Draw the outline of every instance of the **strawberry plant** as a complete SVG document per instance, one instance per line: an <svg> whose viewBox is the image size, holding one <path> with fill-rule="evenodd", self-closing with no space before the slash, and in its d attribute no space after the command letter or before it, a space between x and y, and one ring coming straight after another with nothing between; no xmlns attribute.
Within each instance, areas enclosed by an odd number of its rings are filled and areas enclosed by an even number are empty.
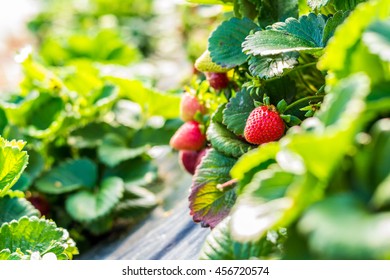
<svg viewBox="0 0 390 280"><path fill-rule="evenodd" d="M294 259L385 259L389 257L388 224L389 151L389 119L390 115L389 90L388 24L390 17L390 2L383 0L361 1L262 1L214 0L191 2L203 4L219 4L232 9L234 16L223 21L209 36L207 49L194 65L201 72L189 87L209 111L199 119L206 130L207 152L195 170L189 198L190 213L195 221L212 229L200 255L200 259L238 259L261 258ZM211 72L228 73L229 87L215 87L209 79Z"/></svg>
<svg viewBox="0 0 390 280"><path fill-rule="evenodd" d="M57 226L53 221L40 217L41 213L25 198L25 194L19 190L12 189L26 167L28 162L28 155L23 149L26 143L21 141L8 141L0 136L0 163L1 167L0 182L0 260L24 260L45 258L58 259L72 259L78 252L74 242L69 236L68 231Z"/></svg>
<svg viewBox="0 0 390 280"><path fill-rule="evenodd" d="M1 133L7 137L18 137L28 141L27 148L31 156L31 162L25 173L17 183L15 188L30 193L28 198L32 203L36 197L40 197L41 205L35 200L37 208L44 206L48 211L46 215L56 221L62 226L71 229L71 233L77 235L83 247L91 245L82 243L88 235L93 242L94 237L107 233L120 221L122 225L131 225L140 220L157 205L158 179L156 166L149 152L152 146L166 144L180 123L170 120L179 114L180 98L173 94L166 94L145 86L141 82L103 74L100 68L87 61L75 63L69 66L49 67L38 63L30 53L22 63L25 75L18 92L6 94L2 97L0 107L3 113L4 125ZM153 124L153 117L163 121L159 124Z"/></svg>

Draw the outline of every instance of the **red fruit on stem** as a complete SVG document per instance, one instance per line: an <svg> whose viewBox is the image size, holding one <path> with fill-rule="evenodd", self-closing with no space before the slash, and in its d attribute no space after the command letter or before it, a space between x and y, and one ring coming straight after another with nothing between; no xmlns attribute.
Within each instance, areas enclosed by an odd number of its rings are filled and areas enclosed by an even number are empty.
<svg viewBox="0 0 390 280"><path fill-rule="evenodd" d="M182 150L179 153L179 159L182 166L187 172L193 175L195 172L196 168L200 163L202 159L206 153L206 149L204 149L200 151Z"/></svg>
<svg viewBox="0 0 390 280"><path fill-rule="evenodd" d="M193 150L197 151L203 148L206 142L206 136L201 132L199 123L195 121L188 121L181 126L175 133L172 137L170 141L170 146L175 149L180 150Z"/></svg>
<svg viewBox="0 0 390 280"><path fill-rule="evenodd" d="M278 140L283 136L285 130L285 126L284 122L276 110L275 106L268 106L264 105L257 108L252 111L247 120L246 125L244 131L244 136L246 140L250 143L259 145L265 143Z"/></svg>
<svg viewBox="0 0 390 280"><path fill-rule="evenodd" d="M210 84L210 86L217 90L220 90L225 88L228 86L229 80L226 73L218 73L208 72L210 73L206 73L206 77Z"/></svg>
<svg viewBox="0 0 390 280"><path fill-rule="evenodd" d="M206 113L206 107L199 103L199 102L195 97L187 93L185 94L184 94L181 100L180 107L180 116L183 121L187 121L194 120L194 118L197 112L201 112L199 113L204 114Z"/></svg>
<svg viewBox="0 0 390 280"><path fill-rule="evenodd" d="M32 196L27 198L27 199L35 208L39 210L42 216L47 216L49 213L50 209L50 205L46 198L40 195L34 195Z"/></svg>

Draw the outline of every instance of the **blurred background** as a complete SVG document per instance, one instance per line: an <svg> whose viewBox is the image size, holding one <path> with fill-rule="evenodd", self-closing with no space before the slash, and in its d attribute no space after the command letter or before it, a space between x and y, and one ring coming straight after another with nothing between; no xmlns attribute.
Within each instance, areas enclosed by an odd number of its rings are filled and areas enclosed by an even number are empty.
<svg viewBox="0 0 390 280"><path fill-rule="evenodd" d="M4 200L4 205L23 206L19 216L44 216L54 220L58 226L68 229L82 253L86 251L118 229L130 229L154 210L154 219L166 218L180 202L188 212L186 202L191 179L178 164L176 153L168 147L169 139L182 123L179 117L179 102L185 86L194 78L194 61L206 50L208 34L219 23L221 8L217 6L196 6L181 0L17 0L0 4L0 134L3 138L27 141L26 149L29 155L29 165L13 189L25 193L25 198Z"/></svg>

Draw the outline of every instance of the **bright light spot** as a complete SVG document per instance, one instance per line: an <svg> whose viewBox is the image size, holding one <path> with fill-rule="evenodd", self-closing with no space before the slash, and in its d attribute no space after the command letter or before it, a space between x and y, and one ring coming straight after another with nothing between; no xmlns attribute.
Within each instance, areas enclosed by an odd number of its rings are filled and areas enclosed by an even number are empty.
<svg viewBox="0 0 390 280"><path fill-rule="evenodd" d="M277 162L283 170L296 174L304 174L305 172L305 167L304 163L302 159L299 155L289 151L284 150L277 153L276 158Z"/></svg>
<svg viewBox="0 0 390 280"><path fill-rule="evenodd" d="M14 58L17 63L21 63L25 61L31 55L32 51L32 47L31 45L27 45L27 46L21 49L18 54L15 55L15 58Z"/></svg>

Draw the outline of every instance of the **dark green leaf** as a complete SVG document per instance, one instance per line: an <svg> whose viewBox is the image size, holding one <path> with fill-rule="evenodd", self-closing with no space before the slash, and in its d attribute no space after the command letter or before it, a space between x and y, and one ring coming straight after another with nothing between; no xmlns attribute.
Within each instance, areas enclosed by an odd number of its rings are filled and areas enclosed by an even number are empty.
<svg viewBox="0 0 390 280"><path fill-rule="evenodd" d="M227 129L222 123L212 122L209 126L207 132L207 137L208 139L216 150L228 156L232 157L237 158L249 151L253 146L249 144L244 140L239 139L236 135Z"/></svg>
<svg viewBox="0 0 390 280"><path fill-rule="evenodd" d="M0 134L3 135L4 133L4 129L8 123L8 120L6 115L3 109L1 107L0 109Z"/></svg>
<svg viewBox="0 0 390 280"><path fill-rule="evenodd" d="M0 224L14 220L18 220L20 218L24 216L34 216L39 217L40 215L39 211L36 209L34 207L30 202L23 198L11 198L7 196L0 199Z"/></svg>
<svg viewBox="0 0 390 280"><path fill-rule="evenodd" d="M226 68L232 68L245 62L248 57L242 52L241 45L244 41L246 37L250 32L252 30L258 29L258 27L255 23L250 20L246 18L241 19L233 18L228 21L223 22L211 35L209 39L209 45L208 49L213 62Z"/></svg>
<svg viewBox="0 0 390 280"><path fill-rule="evenodd" d="M154 181L157 177L157 168L155 164L148 159L137 158L135 159L126 161L111 169L107 169L104 174L104 177L108 177L115 176L122 178L126 184L142 186L149 184Z"/></svg>
<svg viewBox="0 0 390 280"><path fill-rule="evenodd" d="M256 32L255 34L247 36L244 43L242 44L243 50L246 54L266 56L270 55L274 55L296 51L299 52L306 52L314 54L320 52L324 45L322 41L325 26L327 18L321 14L317 16L316 14L311 13L308 15L301 16L298 20L294 18L289 18L284 22L279 22L274 24L266 30Z"/></svg>
<svg viewBox="0 0 390 280"><path fill-rule="evenodd" d="M328 19L324 28L324 32L322 42L323 45L326 45L329 39L333 36L336 29L345 19L349 14L349 10L348 12L342 12L340 11L338 12Z"/></svg>
<svg viewBox="0 0 390 280"><path fill-rule="evenodd" d="M259 18L259 22L263 28L276 22L283 21L290 17L297 18L298 16L298 0L262 0L261 5Z"/></svg>
<svg viewBox="0 0 390 280"><path fill-rule="evenodd" d="M35 129L40 130L45 130L49 128L57 119L59 114L64 110L64 104L61 98L52 97L48 99L44 102L40 103L38 107L31 108L29 112L29 116L27 116L28 124L32 125Z"/></svg>
<svg viewBox="0 0 390 280"><path fill-rule="evenodd" d="M71 132L67 139L68 144L76 148L82 149L83 148L92 148L100 145L103 141L102 136L109 132L111 132L112 128L109 124L105 123L100 123L91 122L85 126Z"/></svg>
<svg viewBox="0 0 390 280"><path fill-rule="evenodd" d="M105 178L98 191L94 192L88 191L81 191L71 195L67 198L65 203L67 212L75 220L81 222L91 222L109 214L119 202L123 195L124 189L124 185L123 180L117 177Z"/></svg>
<svg viewBox="0 0 390 280"><path fill-rule="evenodd" d="M252 111L255 107L252 98L247 90L244 87L241 91L237 92L236 96L230 99L229 103L227 104L225 109L223 112L223 124L225 124L229 130L233 131L237 135L243 135L247 119Z"/></svg>
<svg viewBox="0 0 390 280"><path fill-rule="evenodd" d="M82 187L92 188L95 186L97 179L97 167L95 163L88 159L79 159L77 160L71 160L63 163L56 167L52 168L49 172L44 175L36 182L36 186L38 190L44 193L53 194L60 194L74 191Z"/></svg>
<svg viewBox="0 0 390 280"><path fill-rule="evenodd" d="M113 167L124 161L135 158L142 155L148 150L148 146L144 146L136 148L131 148L127 146L124 140L120 136L113 134L109 134L104 137L103 142L98 148L98 156L101 161L108 166Z"/></svg>
<svg viewBox="0 0 390 280"><path fill-rule="evenodd" d="M293 52L289 53L286 53L278 55L268 56L260 57L262 56L252 56L249 60L249 69L252 75L264 79L272 78L278 76L282 76L286 69L291 69L298 64L299 53Z"/></svg>
<svg viewBox="0 0 390 280"><path fill-rule="evenodd" d="M245 140L241 139L232 132L227 129L225 125L222 124L223 117L222 113L225 107L221 105L213 115L212 120L207 130L207 137L208 139L216 150L228 156L237 158L249 151L253 146L246 142Z"/></svg>
<svg viewBox="0 0 390 280"><path fill-rule="evenodd" d="M166 121L164 125L160 128L156 128L144 126L144 127L136 132L131 142L132 146L137 147L145 145L151 145L155 146L160 145L167 145L172 137L176 131L183 123L180 119L172 119Z"/></svg>
<svg viewBox="0 0 390 280"><path fill-rule="evenodd" d="M337 10L349 11L354 9L357 5L363 2L365 2L368 0L332 0L332 3L336 9Z"/></svg>
<svg viewBox="0 0 390 280"><path fill-rule="evenodd" d="M223 184L231 179L229 174L230 170L236 161L236 159L226 156L213 149L209 149L196 171L191 188L191 193L189 198L190 202L190 208L194 221L199 222L206 226L214 227L228 215L235 201L236 197L234 188L230 188L221 190L217 188L217 184Z"/></svg>
<svg viewBox="0 0 390 280"><path fill-rule="evenodd" d="M381 59L385 61L390 62L390 20L385 21L378 21L374 22L367 28L362 37L363 41L369 49L371 53L379 55Z"/></svg>
<svg viewBox="0 0 390 280"><path fill-rule="evenodd" d="M236 17L245 17L249 18L253 20L257 15L259 11L261 5L261 1L254 2L253 0L235 0L234 3L234 12Z"/></svg>

